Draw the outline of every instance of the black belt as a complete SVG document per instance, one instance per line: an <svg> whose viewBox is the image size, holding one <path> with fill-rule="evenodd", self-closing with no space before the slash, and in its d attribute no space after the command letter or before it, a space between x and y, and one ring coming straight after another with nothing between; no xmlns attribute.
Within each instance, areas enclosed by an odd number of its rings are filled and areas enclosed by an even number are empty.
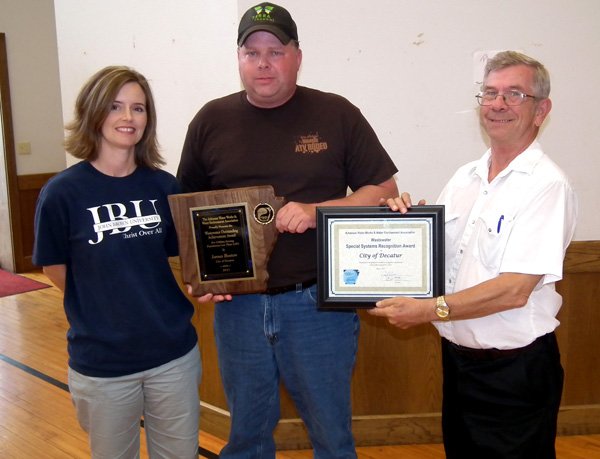
<svg viewBox="0 0 600 459"><path fill-rule="evenodd" d="M544 341L554 339L554 333L550 333L539 337L530 344L523 347L511 349L501 349L493 348L479 349L466 347L458 345L446 340L449 345L456 353L475 360L492 360L519 355L527 351L544 343Z"/></svg>
<svg viewBox="0 0 600 459"><path fill-rule="evenodd" d="M275 287L271 287L266 289L265 294L274 295L280 294L296 290L302 290L310 287L317 283L317 279L312 279L307 281L297 283L284 286Z"/></svg>

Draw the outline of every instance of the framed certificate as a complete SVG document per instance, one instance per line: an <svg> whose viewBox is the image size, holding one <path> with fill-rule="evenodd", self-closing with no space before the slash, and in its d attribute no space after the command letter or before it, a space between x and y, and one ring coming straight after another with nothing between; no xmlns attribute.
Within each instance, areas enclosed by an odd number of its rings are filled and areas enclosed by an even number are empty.
<svg viewBox="0 0 600 459"><path fill-rule="evenodd" d="M387 207L317 207L318 306L325 309L370 308L380 299L396 296L408 296L418 298L430 298L444 294L444 207L436 205L414 206L405 214L391 210Z"/></svg>

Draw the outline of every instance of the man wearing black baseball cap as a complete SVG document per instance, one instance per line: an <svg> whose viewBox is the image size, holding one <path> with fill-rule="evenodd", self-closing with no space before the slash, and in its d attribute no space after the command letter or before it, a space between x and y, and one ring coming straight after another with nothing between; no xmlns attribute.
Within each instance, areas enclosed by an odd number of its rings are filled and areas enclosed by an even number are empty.
<svg viewBox="0 0 600 459"><path fill-rule="evenodd" d="M242 46L250 34L260 30L270 32L280 40L282 44L287 45L292 40L298 41L298 37L296 24L287 10L281 7L268 3L262 3L249 9L240 20L238 31L238 46Z"/></svg>
<svg viewBox="0 0 600 459"><path fill-rule="evenodd" d="M267 291L261 294L227 295L204 295L199 302L215 301L215 331L221 375L231 414L231 429L228 443L220 453L220 459L275 458L273 431L279 420L279 383L281 378L306 425L316 458L357 458L351 428L350 382L356 355L359 321L355 312L318 311L316 303L316 206L379 205L380 199L397 196L397 189L393 176L397 169L369 124L358 109L343 97L296 85L302 58L296 25L287 9L271 3L262 3L249 9L241 18L237 37L239 71L244 90L207 103L190 122L177 175L185 192L263 185L273 185L276 195L285 197L287 204L276 213L276 226L280 233L268 263L269 278Z"/></svg>

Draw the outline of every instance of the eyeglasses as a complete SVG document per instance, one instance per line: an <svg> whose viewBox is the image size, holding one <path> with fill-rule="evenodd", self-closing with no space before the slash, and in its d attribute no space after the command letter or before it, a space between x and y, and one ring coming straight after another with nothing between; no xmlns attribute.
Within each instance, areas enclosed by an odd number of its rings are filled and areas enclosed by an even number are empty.
<svg viewBox="0 0 600 459"><path fill-rule="evenodd" d="M526 94L516 90L512 90L505 93L501 94L495 91L484 91L479 93L476 97L478 104L482 106L488 106L493 104L497 97L502 97L505 104L509 106L517 106L522 104L528 98L536 99L536 97L531 95Z"/></svg>

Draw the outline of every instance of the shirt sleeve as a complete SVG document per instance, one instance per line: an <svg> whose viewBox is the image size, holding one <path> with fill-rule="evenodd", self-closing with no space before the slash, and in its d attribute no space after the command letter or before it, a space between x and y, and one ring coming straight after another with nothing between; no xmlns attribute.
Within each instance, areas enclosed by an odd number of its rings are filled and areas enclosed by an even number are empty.
<svg viewBox="0 0 600 459"><path fill-rule="evenodd" d="M398 170L387 152L381 143L372 127L362 114L359 109L351 105L351 109L349 111L355 119L351 124L351 136L348 146L347 166L348 176L348 185L354 191L366 185L377 185L391 178Z"/></svg>
<svg viewBox="0 0 600 459"><path fill-rule="evenodd" d="M181 186L182 191L186 193L188 192L205 191L207 186L207 182L206 171L202 164L202 157L203 141L201 133L202 129L202 117L203 111L201 110L189 124L185 139L177 172L177 178Z"/></svg>
<svg viewBox="0 0 600 459"><path fill-rule="evenodd" d="M36 206L34 221L34 240L33 263L38 266L46 266L58 264L67 264L69 257L69 231L68 208L59 195L55 182L50 182L41 190Z"/></svg>
<svg viewBox="0 0 600 459"><path fill-rule="evenodd" d="M568 182L552 182L539 192L535 193L535 197L523 206L515 219L500 270L502 272L518 272L532 274L545 275L544 283L556 282L562 278L563 261L567 247L573 236L577 214L577 197Z"/></svg>

